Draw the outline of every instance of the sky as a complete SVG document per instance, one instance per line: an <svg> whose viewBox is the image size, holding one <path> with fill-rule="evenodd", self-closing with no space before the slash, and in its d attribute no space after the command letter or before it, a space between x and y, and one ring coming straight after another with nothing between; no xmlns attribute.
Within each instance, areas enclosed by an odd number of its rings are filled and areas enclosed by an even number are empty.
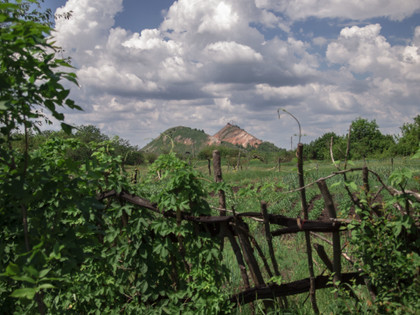
<svg viewBox="0 0 420 315"><path fill-rule="evenodd" d="M284 148L290 148L290 141L297 142L298 125L292 117L284 114L278 116L278 109L285 109L298 118L302 127L302 142L307 143L331 131L339 135L345 135L351 122L359 117L376 121L383 134L398 134L403 123L410 123L420 112L420 0L177 0L45 0L43 5L58 14L71 11L71 19L56 18L54 36L57 45L63 48L62 57L71 57L80 86L68 85L71 89L70 97L83 108L83 112L66 111L66 122L78 125L94 124L108 135L116 135L129 140L131 144L142 147L168 128L182 126L201 129L212 136L229 122L236 124L258 138Z"/></svg>

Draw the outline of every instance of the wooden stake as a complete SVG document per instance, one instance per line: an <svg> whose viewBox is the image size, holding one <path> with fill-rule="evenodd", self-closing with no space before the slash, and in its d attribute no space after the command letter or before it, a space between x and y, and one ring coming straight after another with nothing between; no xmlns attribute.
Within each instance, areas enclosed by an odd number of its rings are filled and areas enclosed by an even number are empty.
<svg viewBox="0 0 420 315"><path fill-rule="evenodd" d="M213 162L214 174L215 182L218 183L223 182L222 173L220 152L218 150L214 150L213 153ZM223 190L219 190L219 208L224 209L225 209L225 210L220 210L220 216L224 216L226 215L226 201L225 193Z"/></svg>
<svg viewBox="0 0 420 315"><path fill-rule="evenodd" d="M280 275L277 262L275 257L272 240L272 236L270 230L270 226L267 208L267 203L263 201L261 203L261 209L263 216L264 220L265 234L267 241L270 256L274 270L275 275L278 276Z"/></svg>
<svg viewBox="0 0 420 315"><path fill-rule="evenodd" d="M310 277L309 276L310 284L310 291L309 291L312 307L315 314L319 314L319 311L316 300L316 292L314 270L313 266L312 251L310 237L310 232L305 230L305 235L307 255L309 273ZM308 220L308 207L306 199L306 193L304 188L305 184L304 185L303 162L303 144L299 142L296 155L298 160L298 171L299 185L302 189L300 191L301 198L302 210L304 214L304 220Z"/></svg>
<svg viewBox="0 0 420 315"><path fill-rule="evenodd" d="M339 231L337 231L332 233L333 251L333 268L334 276L333 280L335 284L340 281L341 277L341 248ZM325 205L328 211L330 218L336 219L336 211L333 199L328 189L326 182L323 180L317 182L319 188L324 199Z"/></svg>

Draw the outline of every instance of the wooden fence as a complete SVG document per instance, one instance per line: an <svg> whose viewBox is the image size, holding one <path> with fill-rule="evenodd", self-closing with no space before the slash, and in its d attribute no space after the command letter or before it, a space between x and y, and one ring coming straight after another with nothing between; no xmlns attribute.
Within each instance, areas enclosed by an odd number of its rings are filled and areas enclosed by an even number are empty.
<svg viewBox="0 0 420 315"><path fill-rule="evenodd" d="M341 266L342 257L349 259L345 254L341 252L340 232L345 231L346 221L336 219L336 210L333 200L325 180L330 177L322 178L310 185L317 184L330 217L330 221L308 220L308 206L306 200L305 190L309 185L305 186L303 175L302 144L297 149L298 164L299 188L303 218L291 218L281 215L268 214L267 203L262 202L258 212L236 213L234 209L227 211L224 190L219 191L219 216L193 216L185 212L181 212L182 220L193 222L216 238L220 238L223 245L225 238L229 241L240 269L244 291L231 295L230 301L237 306L251 303L251 309L254 310L253 302L257 300L263 300L265 309L272 307L274 299L278 300L280 305L287 306L287 300L283 297L308 292L311 299L312 307L315 313L319 313L316 300L316 290L334 286L338 282L352 284L369 284L358 271L342 273ZM278 265L273 244L272 238L291 233L305 233L306 251L308 262L308 278L283 284L270 283L268 279L280 275L281 266ZM143 198L123 191L117 194L114 190L100 195L99 200L115 196L128 202L169 218L176 218L176 213L172 211L163 211L154 204ZM260 246L247 225L245 218L252 218L263 224L265 239L268 248L269 258L265 256ZM322 245L316 244L311 245L311 237L316 233L328 233L332 235L333 256L330 260ZM327 275L319 275L315 276L313 267L312 248L314 248L326 267L333 275L333 279ZM213 154L213 163L215 182L223 181L219 153L216 150ZM368 177L369 172L375 173L365 168L338 171L331 175L344 175L349 171L361 171L366 192L369 190ZM364 207L357 198L348 191L350 197L356 206ZM264 275L269 278L264 280Z"/></svg>

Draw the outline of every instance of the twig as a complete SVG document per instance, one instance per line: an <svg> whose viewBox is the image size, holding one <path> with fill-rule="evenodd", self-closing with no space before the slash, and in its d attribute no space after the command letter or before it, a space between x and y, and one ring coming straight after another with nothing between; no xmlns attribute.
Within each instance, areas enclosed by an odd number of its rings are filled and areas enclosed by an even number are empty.
<svg viewBox="0 0 420 315"><path fill-rule="evenodd" d="M420 201L420 193L414 192L415 191L406 190L403 192L396 189L392 187L386 185L383 181L381 177L375 172L369 169L368 171L374 175L375 175L378 180L385 189L393 196L407 194L413 196L419 203Z"/></svg>

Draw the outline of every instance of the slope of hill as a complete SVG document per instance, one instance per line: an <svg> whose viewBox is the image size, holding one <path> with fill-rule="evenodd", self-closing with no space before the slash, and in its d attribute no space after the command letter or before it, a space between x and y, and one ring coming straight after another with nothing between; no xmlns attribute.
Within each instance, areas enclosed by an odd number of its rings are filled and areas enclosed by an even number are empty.
<svg viewBox="0 0 420 315"><path fill-rule="evenodd" d="M177 153L184 154L187 152L194 154L207 144L209 137L203 130L194 129L187 127L179 126L171 128L160 134L160 136L153 140L142 149L143 151L148 152L152 152L157 154L166 153L170 152L171 150Z"/></svg>

